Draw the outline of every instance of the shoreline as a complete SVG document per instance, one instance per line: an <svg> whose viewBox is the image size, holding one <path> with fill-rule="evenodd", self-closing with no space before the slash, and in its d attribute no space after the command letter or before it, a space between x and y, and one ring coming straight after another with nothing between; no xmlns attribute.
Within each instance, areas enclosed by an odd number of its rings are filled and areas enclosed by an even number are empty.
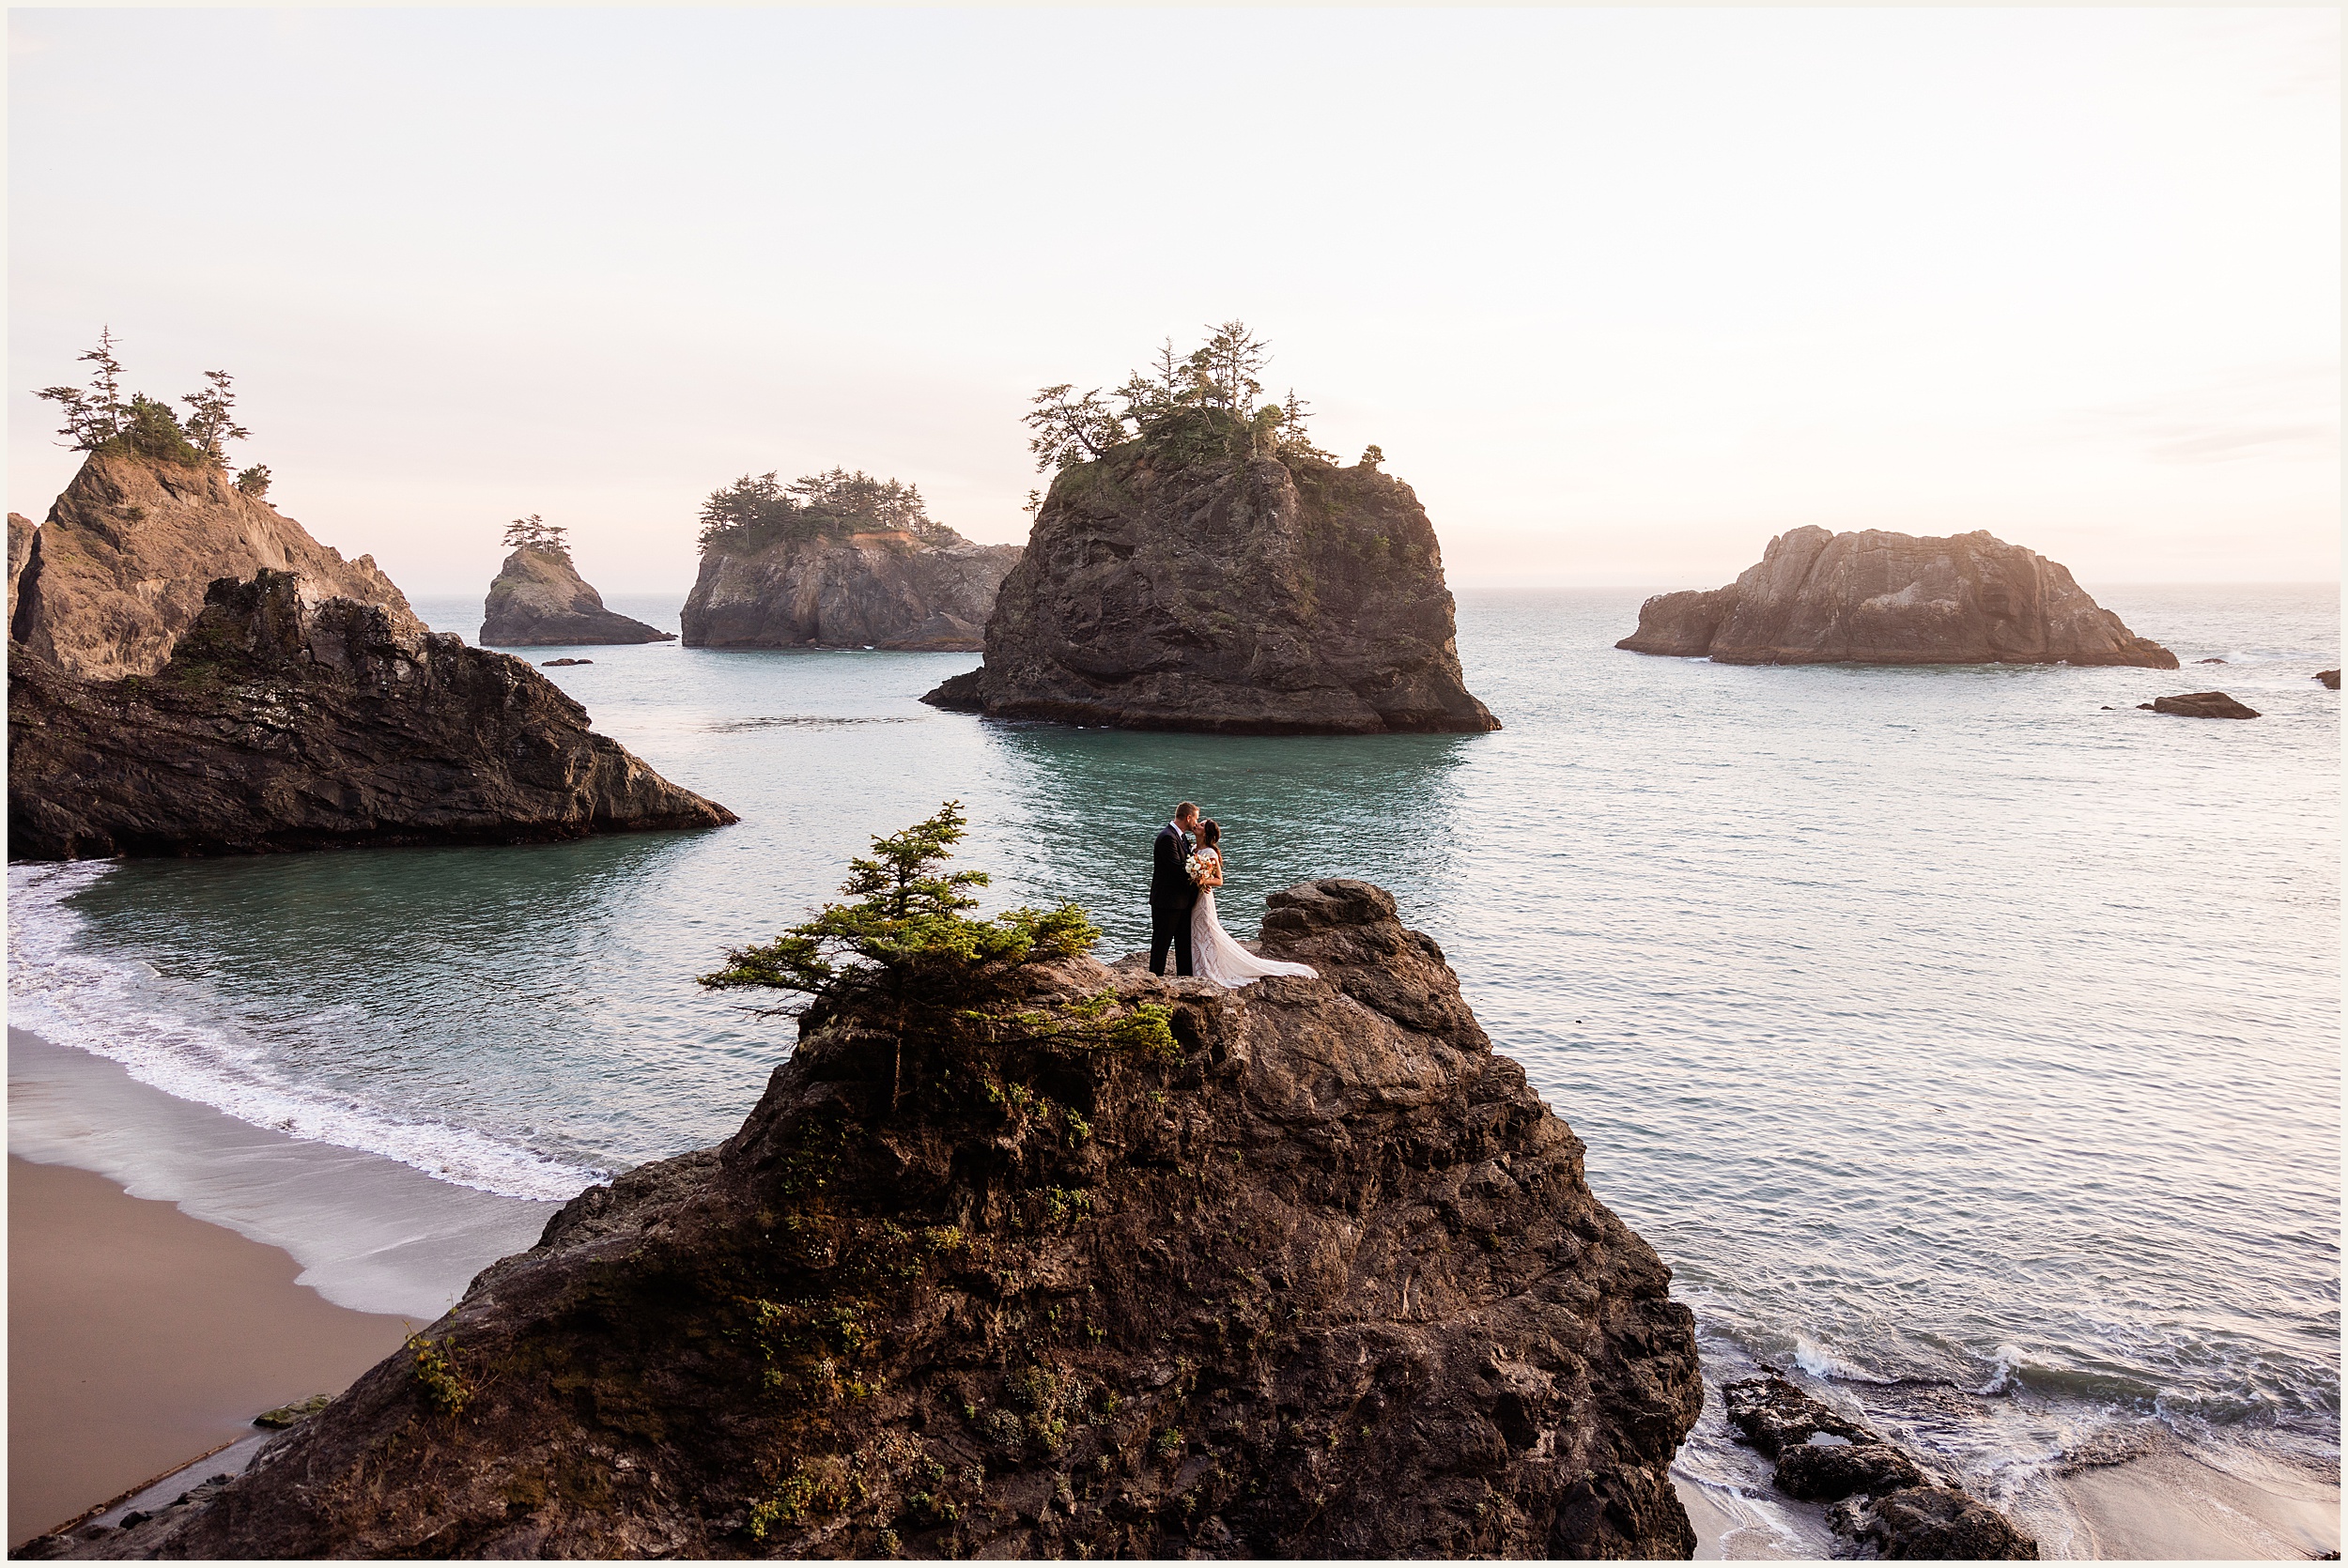
<svg viewBox="0 0 2348 1568"><path fill-rule="evenodd" d="M11 1549L218 1454L222 1468L238 1468L270 1433L250 1424L260 1412L319 1393L335 1393L446 1311L483 1267L532 1245L557 1204L503 1197L443 1182L394 1161L255 1126L139 1082L120 1064L14 1026L8 1029L9 1111L9 1541Z"/></svg>
<svg viewBox="0 0 2348 1568"><path fill-rule="evenodd" d="M483 1267L533 1245L560 1203L503 1196L446 1182L394 1160L262 1127L142 1083L119 1063L12 1024L8 1029L8 1152L40 1165L66 1165L102 1176L137 1198L166 1199L191 1217L289 1254L301 1268L300 1283L336 1305L355 1311L408 1316L422 1325L446 1313Z"/></svg>
<svg viewBox="0 0 2348 1568"><path fill-rule="evenodd" d="M135 1197L102 1175L10 1155L8 1162L9 1430L8 1527L11 1548L254 1434L253 1417L279 1405L343 1388L402 1345L412 1320L336 1306L297 1282L301 1267L290 1254L184 1214L167 1201Z"/></svg>

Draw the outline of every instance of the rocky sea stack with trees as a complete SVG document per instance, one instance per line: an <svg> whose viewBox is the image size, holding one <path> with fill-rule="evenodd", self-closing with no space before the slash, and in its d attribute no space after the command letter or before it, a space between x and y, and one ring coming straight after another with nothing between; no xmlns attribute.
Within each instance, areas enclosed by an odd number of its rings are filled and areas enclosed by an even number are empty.
<svg viewBox="0 0 2348 1568"><path fill-rule="evenodd" d="M226 374L211 372L184 425L170 406L137 393L124 400L110 334L85 359L98 364L90 389L51 388L39 394L66 409L65 443L88 456L41 527L11 515L8 848L12 859L268 852L347 845L533 841L630 829L715 826L735 819L722 807L667 781L615 742L589 730L587 712L526 663L429 632L369 557L348 562L262 500L269 470L255 466L229 479L222 443L248 436L234 421Z"/></svg>
<svg viewBox="0 0 2348 1568"><path fill-rule="evenodd" d="M485 646L514 647L637 644L675 639L676 635L607 609L598 592L579 575L566 542L566 530L547 523L534 514L508 524L502 541L510 551L486 599L480 640Z"/></svg>
<svg viewBox="0 0 2348 1568"><path fill-rule="evenodd" d="M930 516L917 486L837 469L784 484L775 472L743 478L711 495L701 512L701 567L681 616L685 646L716 648L861 647L930 651L977 650L999 585L1021 557L1020 546L978 546Z"/></svg>
<svg viewBox="0 0 2348 1568"><path fill-rule="evenodd" d="M1028 418L1040 467L1056 470L1021 562L1005 580L986 629L984 667L941 684L925 701L988 715L1128 728L1252 733L1480 732L1499 723L1465 687L1436 533L1410 485L1385 473L1376 446L1349 467L1311 443L1303 401L1262 402L1265 346L1241 323L1229 322L1186 358L1166 344L1151 373L1136 373L1112 397L1062 385L1042 391Z"/></svg>
<svg viewBox="0 0 2348 1568"><path fill-rule="evenodd" d="M209 582L218 577L249 578L262 569L296 574L317 594L381 607L396 629L422 632L405 597L367 555L349 562L266 501L270 470L255 465L230 477L224 444L250 437L236 421L232 379L224 371L208 372L206 389L182 399L190 408L185 423L167 402L124 392L116 342L108 332L82 360L94 365L89 388L52 387L37 394L61 407L64 444L88 456L38 529L10 522L9 633L12 643L74 675L101 679L152 675L165 664L178 637L202 613Z"/></svg>
<svg viewBox="0 0 2348 1568"><path fill-rule="evenodd" d="M1437 945L1401 924L1391 897L1360 881L1306 882L1270 898L1261 947L1320 971L1234 991L1085 957L1099 933L1073 905L970 918L976 875L943 869L962 823L952 805L857 861L844 901L771 941L737 949L703 983L801 1001L797 1044L739 1130L719 1146L641 1166L566 1205L534 1248L486 1269L452 1312L263 1451L246 1472L123 1530L37 1542L27 1554L126 1557L1687 1557L1697 1543L1667 1472L1703 1402L1691 1320L1658 1255L1589 1191L1581 1144L1479 1028Z"/></svg>
<svg viewBox="0 0 2348 1568"><path fill-rule="evenodd" d="M1907 665L2009 663L2179 668L2173 653L2134 633L2078 587L2062 565L1981 530L1949 537L1923 537L1874 530L1838 533L1809 525L1771 539L1761 561L1724 589L1658 594L1642 605L1637 630L1614 645L1624 650L1738 664L1852 663Z"/></svg>

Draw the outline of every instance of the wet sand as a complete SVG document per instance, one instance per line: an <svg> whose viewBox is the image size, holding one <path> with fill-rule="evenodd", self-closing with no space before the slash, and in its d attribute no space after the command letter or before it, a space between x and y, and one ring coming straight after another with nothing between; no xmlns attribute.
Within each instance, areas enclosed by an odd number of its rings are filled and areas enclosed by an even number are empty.
<svg viewBox="0 0 2348 1568"><path fill-rule="evenodd" d="M187 1216L169 1203L133 1198L106 1177L64 1166L36 1164L12 1155L8 1161L8 1540L12 1547L251 1430L253 1415L293 1400L339 1390L401 1344L408 1328L403 1318L339 1308L296 1282L300 1269L289 1254Z"/></svg>
<svg viewBox="0 0 2348 1568"><path fill-rule="evenodd" d="M2229 1469L2179 1452L2154 1453L2108 1466L2080 1468L2041 1478L2023 1498L2001 1504L2018 1524L2036 1535L2042 1558L2140 1560L2304 1560L2340 1549L2340 1495L2336 1476L2242 1450L2228 1453ZM1823 1558L1842 1544L1825 1529L1823 1506L1794 1502L1767 1489L1766 1461L1757 1461L1750 1496L1698 1483L1675 1472L1674 1484L1698 1536L1696 1560L1784 1560Z"/></svg>

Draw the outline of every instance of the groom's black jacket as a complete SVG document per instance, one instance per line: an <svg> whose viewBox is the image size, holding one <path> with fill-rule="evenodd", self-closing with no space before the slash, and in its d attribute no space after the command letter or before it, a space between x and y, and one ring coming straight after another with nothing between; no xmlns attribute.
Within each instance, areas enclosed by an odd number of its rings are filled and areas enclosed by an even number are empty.
<svg viewBox="0 0 2348 1568"><path fill-rule="evenodd" d="M1176 911L1186 911L1196 904L1198 890L1188 875L1185 865L1191 850L1187 838L1169 822L1161 828L1153 845L1153 869L1151 886L1151 903L1155 908Z"/></svg>

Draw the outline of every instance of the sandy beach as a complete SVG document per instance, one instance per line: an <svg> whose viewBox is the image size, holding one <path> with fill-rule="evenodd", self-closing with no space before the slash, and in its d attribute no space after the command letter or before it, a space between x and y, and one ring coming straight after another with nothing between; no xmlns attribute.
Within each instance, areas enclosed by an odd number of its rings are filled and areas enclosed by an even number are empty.
<svg viewBox="0 0 2348 1568"><path fill-rule="evenodd" d="M253 1415L292 1400L340 1389L402 1343L404 1319L339 1308L295 1281L301 1268L287 1253L185 1215L169 1203L133 1198L106 1177L63 1166L36 1164L12 1155L8 1161L9 1463L8 1530L12 1547L251 1430Z"/></svg>

